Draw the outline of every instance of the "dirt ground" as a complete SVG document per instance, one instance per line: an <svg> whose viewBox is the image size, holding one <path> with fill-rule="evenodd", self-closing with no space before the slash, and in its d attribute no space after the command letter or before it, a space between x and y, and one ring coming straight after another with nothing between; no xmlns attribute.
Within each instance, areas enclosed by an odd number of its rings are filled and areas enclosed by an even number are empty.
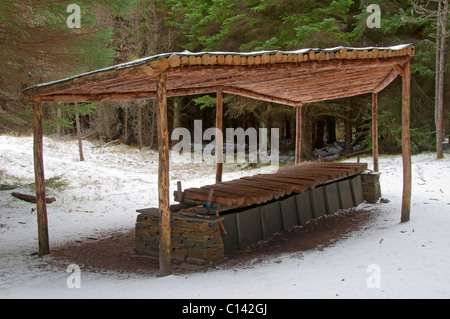
<svg viewBox="0 0 450 319"><path fill-rule="evenodd" d="M376 208L369 210L347 210L334 214L311 220L306 225L296 227L291 230L278 233L273 238L242 250L242 249L227 253L224 259L203 267L177 263L173 265L173 273L185 273L208 270L212 271L217 268L229 268L245 264L250 261L256 262L285 253L299 253L311 250L322 250L345 238L354 231L365 229L377 213ZM126 232L107 234L103 239L92 238L55 249L51 253L52 258L47 261L50 266L65 267L70 264L77 264L83 269L93 272L108 271L113 271L125 274L136 273L134 274L159 275L159 264L157 260L134 256L133 250L134 244L134 228Z"/></svg>

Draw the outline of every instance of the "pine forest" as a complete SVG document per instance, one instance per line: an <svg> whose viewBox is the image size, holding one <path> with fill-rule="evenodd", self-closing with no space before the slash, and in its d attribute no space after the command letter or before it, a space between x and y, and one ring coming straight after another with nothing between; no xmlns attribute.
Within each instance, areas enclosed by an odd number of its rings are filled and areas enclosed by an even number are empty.
<svg viewBox="0 0 450 319"><path fill-rule="evenodd" d="M192 0L176 1L172 0L80 1L80 28L69 27L71 12L64 1L30 0L0 2L0 51L1 57L0 92L0 131L18 134L30 134L32 127L31 105L24 100L19 92L30 86L113 65L167 52L201 52L208 51L247 52L265 50L295 50L305 48L330 48L338 46L364 47L373 46L382 47L414 42L416 54L412 64L411 99L412 152L442 150L442 142L448 141L450 118L448 80L448 50L445 43L448 32L448 1L377 0L373 1L335 0L257 0L235 1ZM154 100L137 100L130 102L108 102L72 105L68 104L49 105L45 112L45 134L76 135L76 118L79 118L82 135L107 141L119 140L128 145L155 148L157 141ZM347 153L352 153L352 145L360 145L366 150L371 150L370 124L371 116L370 95L309 104L305 108L305 118L308 128L304 137L304 153L307 158L314 158L313 150L340 141ZM231 95L224 95L224 127L278 127L288 149L295 129L295 110L291 107L258 101ZM379 124L380 152L392 154L401 152L401 80L396 80L379 98ZM204 120L204 128L214 126L215 95L169 98L169 128L186 127L193 131L193 119ZM370 5L380 8L378 25L368 23L374 19Z"/></svg>

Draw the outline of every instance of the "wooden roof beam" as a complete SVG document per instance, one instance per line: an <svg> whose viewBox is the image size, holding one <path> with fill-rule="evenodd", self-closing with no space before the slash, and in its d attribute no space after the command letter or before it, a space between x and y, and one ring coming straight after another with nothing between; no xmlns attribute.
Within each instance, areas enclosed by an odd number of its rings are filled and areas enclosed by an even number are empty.
<svg viewBox="0 0 450 319"><path fill-rule="evenodd" d="M299 69L307 71L320 69L323 70L344 68L348 70L354 68L367 67L365 68L389 66L400 66L410 61L412 57L406 56L395 57L374 59L352 60L306 61L305 62L252 65L209 65L183 66L170 68L170 64L154 61L149 65L139 65L104 71L97 71L52 83L48 83L44 85L28 89L23 92L28 99L33 100L35 96L40 96L64 90L75 90L79 87L85 84L95 83L99 89L102 88L102 81L120 80L120 78L146 75L150 78L154 78L160 74L164 68L168 68L166 72L168 76L172 74L188 73L197 70L222 69L220 70L245 71L262 69L269 70L272 68L280 68L297 70Z"/></svg>
<svg viewBox="0 0 450 319"><path fill-rule="evenodd" d="M404 71L404 67L403 66L399 64L395 64L394 66L393 64L393 68L399 73L397 74L400 74L403 78L405 73Z"/></svg>
<svg viewBox="0 0 450 319"><path fill-rule="evenodd" d="M138 99L156 99L156 91L150 91L148 92L135 92L113 93L85 94L58 94L37 96L32 99L45 102L73 103L78 102L92 102L115 101ZM193 88L186 88L167 90L167 97L183 96L205 94L215 93L221 90L222 86L211 86L213 87Z"/></svg>
<svg viewBox="0 0 450 319"><path fill-rule="evenodd" d="M118 101L136 99L156 99L156 92L135 92L133 93L121 93L99 94L63 94L43 95L34 97L33 99L38 101L47 102L70 103L81 102L79 103L88 102Z"/></svg>
<svg viewBox="0 0 450 319"><path fill-rule="evenodd" d="M397 78L398 75L400 74L397 68L393 67L393 69L391 73L373 90L373 93L377 93L376 94L380 92L384 89Z"/></svg>
<svg viewBox="0 0 450 319"><path fill-rule="evenodd" d="M301 101L295 101L277 97L269 95L261 94L254 91L249 90L235 87L223 87L223 92L225 93L237 95L250 98L259 100L269 102L280 104L283 104L295 107L300 106L303 104Z"/></svg>

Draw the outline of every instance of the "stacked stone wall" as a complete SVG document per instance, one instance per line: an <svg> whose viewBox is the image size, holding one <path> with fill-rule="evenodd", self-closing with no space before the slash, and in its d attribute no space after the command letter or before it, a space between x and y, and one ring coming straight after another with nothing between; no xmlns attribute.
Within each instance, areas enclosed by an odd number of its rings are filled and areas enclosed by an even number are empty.
<svg viewBox="0 0 450 319"><path fill-rule="evenodd" d="M202 265L214 261L218 260L224 257L224 246L218 221L211 222L201 219L196 220L193 218L184 219L180 215L176 218L172 218L171 224L172 258L174 261L185 262ZM144 255L157 258L159 257L159 240L160 236L159 225L159 217L142 213L137 218L135 232L135 255Z"/></svg>

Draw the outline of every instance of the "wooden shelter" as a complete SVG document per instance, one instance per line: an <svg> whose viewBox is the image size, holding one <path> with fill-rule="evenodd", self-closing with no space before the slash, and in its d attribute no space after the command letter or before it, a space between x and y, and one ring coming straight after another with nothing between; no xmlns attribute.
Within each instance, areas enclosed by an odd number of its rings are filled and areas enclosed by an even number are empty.
<svg viewBox="0 0 450 319"><path fill-rule="evenodd" d="M301 138L301 107L306 103L342 98L371 93L373 97L373 134L374 170L378 171L377 95L399 75L403 77L403 180L402 221L409 221L411 194L410 102L410 63L414 55L415 47L411 44L382 48L358 48L340 47L328 49L307 49L295 51L268 51L245 53L230 53L222 52L192 53L188 52L162 54L52 82L31 87L22 92L34 105L34 151L39 237L39 255L49 254L43 156L43 131L42 126L43 102L91 102L138 99L156 99L158 130L159 168L159 206L161 234L160 247L160 267L162 275L170 273L170 262L169 157L169 140L167 116L167 97L200 94L217 93L216 127L222 130L222 94L227 93L296 107L297 132L296 137L296 163L300 162ZM217 181L221 180L223 164L217 163ZM221 143L218 143L217 156L222 156Z"/></svg>

